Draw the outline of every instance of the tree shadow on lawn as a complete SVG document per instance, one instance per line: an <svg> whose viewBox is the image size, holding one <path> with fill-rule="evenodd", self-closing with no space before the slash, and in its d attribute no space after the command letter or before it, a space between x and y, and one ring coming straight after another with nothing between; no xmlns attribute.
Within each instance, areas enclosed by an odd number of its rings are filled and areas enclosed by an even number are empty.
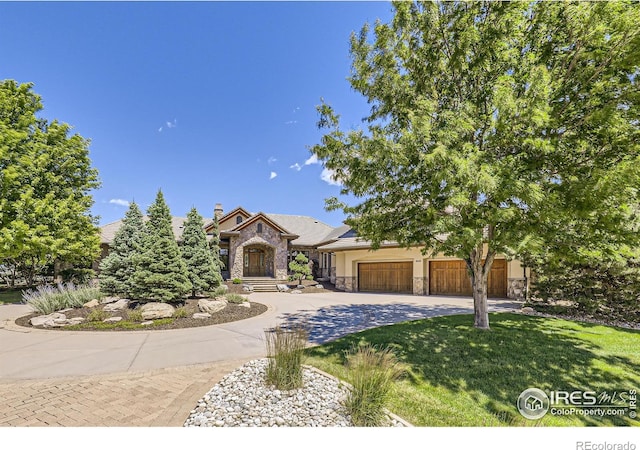
<svg viewBox="0 0 640 450"><path fill-rule="evenodd" d="M603 346L608 328L593 324L575 323L553 319L503 313L491 315L491 331L473 329L473 315L441 317L398 324L357 333L308 350L311 356L341 355L340 360L344 363L344 353L355 346L366 343L389 348L409 367L409 380L416 386L430 385L476 397L473 393L482 394L485 400L477 404L506 424L522 421L516 407L517 398L523 390L532 387L540 388L546 392L558 390L574 391L591 390L599 394L606 390L609 394L640 388L640 365L637 360L632 360L615 347L623 340L626 348L633 349L640 345L640 332L621 329L615 329L621 334L616 345ZM574 415L573 420L586 425L639 425L627 417L607 416L603 417ZM556 418L555 423L563 423Z"/></svg>

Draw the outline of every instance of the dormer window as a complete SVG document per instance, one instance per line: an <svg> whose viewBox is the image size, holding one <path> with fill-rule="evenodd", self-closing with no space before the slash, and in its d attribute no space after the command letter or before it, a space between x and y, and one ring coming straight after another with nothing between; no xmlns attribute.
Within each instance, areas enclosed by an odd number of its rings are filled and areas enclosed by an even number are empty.
<svg viewBox="0 0 640 450"><path fill-rule="evenodd" d="M257 233L262 233L263 231L263 225L262 223L258 223L257 226Z"/></svg>
<svg viewBox="0 0 640 450"><path fill-rule="evenodd" d="M236 218L236 224L240 224L243 220L242 216L238 215Z"/></svg>

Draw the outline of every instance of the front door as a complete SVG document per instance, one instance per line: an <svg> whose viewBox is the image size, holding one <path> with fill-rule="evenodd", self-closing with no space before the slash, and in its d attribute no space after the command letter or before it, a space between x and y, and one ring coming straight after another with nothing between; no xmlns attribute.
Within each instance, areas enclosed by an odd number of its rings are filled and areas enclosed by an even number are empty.
<svg viewBox="0 0 640 450"><path fill-rule="evenodd" d="M265 276L265 254L263 250L257 249L248 249L245 254L244 276L248 277L252 277Z"/></svg>

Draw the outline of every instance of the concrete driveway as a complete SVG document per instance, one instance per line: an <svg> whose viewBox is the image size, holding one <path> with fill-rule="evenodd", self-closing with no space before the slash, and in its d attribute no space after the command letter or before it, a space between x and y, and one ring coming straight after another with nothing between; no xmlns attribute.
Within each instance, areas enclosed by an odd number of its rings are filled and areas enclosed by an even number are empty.
<svg viewBox="0 0 640 450"><path fill-rule="evenodd" d="M310 342L318 344L357 331L382 325L420 318L473 312L473 303L471 298L409 296L377 294L324 292L296 295L277 293L253 293L249 299L269 306L268 311L260 316L233 323L179 330L132 332L70 332L26 329L15 325L12 320L28 313L27 307L20 305L0 305L0 398L8 399L0 405L0 425L143 426L181 425L193 404L225 374L245 362L265 355L264 330L282 322L304 321L310 329ZM490 311L507 311L519 308L521 303L505 300L489 300ZM54 394L60 405L52 406L50 397Z"/></svg>

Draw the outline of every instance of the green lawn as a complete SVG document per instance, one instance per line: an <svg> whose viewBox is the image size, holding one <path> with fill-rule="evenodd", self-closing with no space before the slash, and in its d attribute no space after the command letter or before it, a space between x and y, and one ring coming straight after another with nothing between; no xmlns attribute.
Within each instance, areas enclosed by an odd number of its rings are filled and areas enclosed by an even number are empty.
<svg viewBox="0 0 640 450"><path fill-rule="evenodd" d="M345 379L344 353L358 343L368 343L378 346L389 346L407 367L407 374L395 384L389 409L418 426L537 426L640 425L640 421L622 417L553 416L549 413L539 421L525 420L515 407L520 392L532 386L545 390L588 390L611 393L632 389L640 391L640 332L616 328L556 319L502 313L490 315L491 331L473 329L473 317L469 315L450 316L402 323L364 331L309 350L306 362L341 378Z"/></svg>
<svg viewBox="0 0 640 450"><path fill-rule="evenodd" d="M22 289L0 289L0 305L5 304L10 304L21 303L22 299Z"/></svg>

